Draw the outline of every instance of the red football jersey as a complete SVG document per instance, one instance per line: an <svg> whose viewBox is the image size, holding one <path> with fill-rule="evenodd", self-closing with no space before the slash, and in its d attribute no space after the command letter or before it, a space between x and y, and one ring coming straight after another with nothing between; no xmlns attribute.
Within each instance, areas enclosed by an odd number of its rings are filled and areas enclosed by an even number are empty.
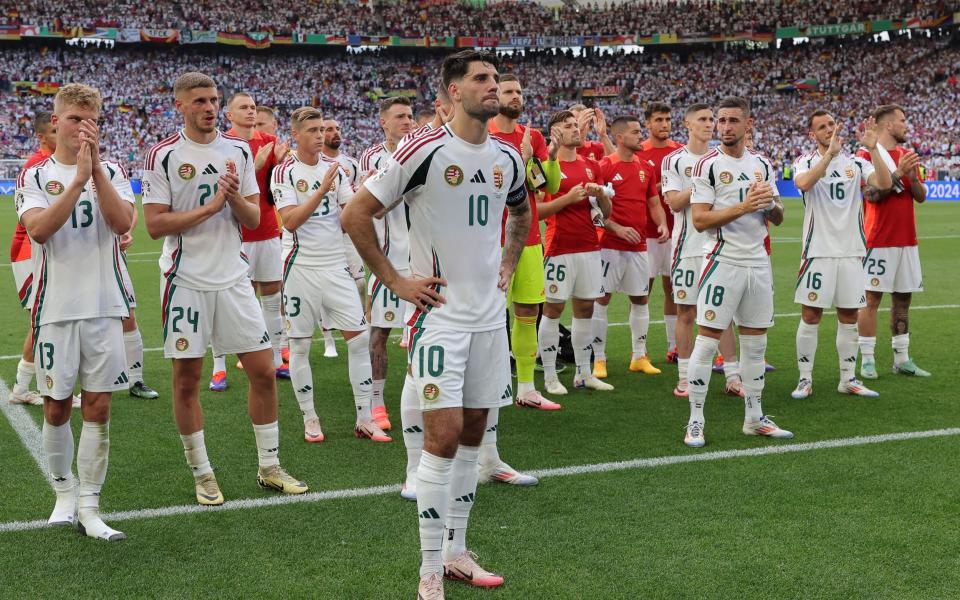
<svg viewBox="0 0 960 600"><path fill-rule="evenodd" d="M665 201L660 192L661 178L661 166L664 158L683 145L669 139L665 147L654 147L649 139L642 143L641 151L636 154L642 159L648 161L648 165L654 172L656 187L656 194L661 196L661 204L665 213L667 222L668 230L672 231L674 217L669 206ZM652 219L648 219L645 233L645 237L650 238L658 238L659 234L656 223Z"/></svg>
<svg viewBox="0 0 960 600"><path fill-rule="evenodd" d="M880 202L864 202L864 228L867 248L918 246L914 208L914 201L910 191L910 182L906 176L901 179L903 191L888 196ZM895 164L899 166L900 159L908 150L900 146L888 151ZM862 149L856 155L869 161L871 160L870 153Z"/></svg>
<svg viewBox="0 0 960 600"><path fill-rule="evenodd" d="M10 256L11 263L31 259L31 244L26 230L18 220L15 230L12 241ZM41 162L52 155L41 148L28 158L23 167L23 169L29 168Z"/></svg>
<svg viewBox="0 0 960 600"><path fill-rule="evenodd" d="M635 155L631 161L625 162L615 153L604 158L600 164L604 180L612 184L615 192L612 204L611 219L620 225L632 227L641 235L641 243L632 244L605 229L601 234L601 247L624 251L645 251L647 247L644 233L648 220L648 199L657 195L656 180L648 163Z"/></svg>
<svg viewBox="0 0 960 600"><path fill-rule="evenodd" d="M607 154L602 143L595 141L584 141L581 146L577 148L577 154L582 157L590 159L599 162Z"/></svg>
<svg viewBox="0 0 960 600"><path fill-rule="evenodd" d="M490 134L514 146L521 153L521 143L526 128L518 123L513 132L509 133L500 132L496 127L493 118L488 123L488 130ZM533 190L528 189L528 197L531 213L531 225L525 245L537 245L541 243L540 227L535 199ZM533 156L545 162L548 158L547 145L543 136L536 128L531 130L531 144L533 151ZM502 222L505 230L507 212L505 208ZM504 231L501 235L501 246L503 242Z"/></svg>
<svg viewBox="0 0 960 600"><path fill-rule="evenodd" d="M257 229L249 229L241 225L242 239L245 242L261 241L276 238L281 236L276 210L270 200L269 177L272 169L278 164L272 150L262 168L256 171L256 178L260 193L259 203L260 207L260 221ZM254 130L253 137L249 142L253 158L263 146L272 142L277 143L277 137ZM227 133L239 137L233 128Z"/></svg>
<svg viewBox="0 0 960 600"><path fill-rule="evenodd" d="M546 256L555 256L571 253L597 251L600 247L596 229L591 218L591 206L588 198L573 204L546 219ZM561 183L557 194L548 197L547 202L565 194L578 184L596 183L601 185L605 183L600 165L595 161L578 156L574 161L560 161Z"/></svg>

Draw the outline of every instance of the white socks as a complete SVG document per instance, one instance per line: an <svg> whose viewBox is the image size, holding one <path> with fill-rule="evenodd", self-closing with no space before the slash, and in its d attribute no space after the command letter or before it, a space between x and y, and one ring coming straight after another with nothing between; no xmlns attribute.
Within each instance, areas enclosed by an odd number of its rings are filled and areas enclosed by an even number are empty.
<svg viewBox="0 0 960 600"><path fill-rule="evenodd" d="M368 421L372 419L371 409L372 381L372 369L369 351L369 332L366 330L347 341L348 359L348 373L354 396L358 421Z"/></svg>
<svg viewBox="0 0 960 600"><path fill-rule="evenodd" d="M53 488L56 494L56 504L47 524L56 525L73 525L76 514L75 482L72 472L72 467L74 452L74 439L69 421L63 425L55 426L44 421L42 432L42 443Z"/></svg>
<svg viewBox="0 0 960 600"><path fill-rule="evenodd" d="M437 457L425 451L421 455L420 464L417 471L417 507L419 515L419 529L422 558L420 573L421 578L432 573L443 574L441 552L443 540L443 532L447 517L449 503L454 459Z"/></svg>
<svg viewBox="0 0 960 600"><path fill-rule="evenodd" d="M688 366L691 359L678 358L678 379L683 380L688 378Z"/></svg>
<svg viewBox="0 0 960 600"><path fill-rule="evenodd" d="M279 465L278 451L279 441L279 432L278 421L261 425L253 424L258 454L258 464L260 469L265 469L272 466Z"/></svg>
<svg viewBox="0 0 960 600"><path fill-rule="evenodd" d="M858 342L858 327L856 323L846 324L838 322L838 326L836 338L836 347L839 359L840 375L840 381L847 381L854 379L857 360Z"/></svg>
<svg viewBox="0 0 960 600"><path fill-rule="evenodd" d="M212 373L222 372L226 372L226 359L225 355L215 355L213 359L213 366Z"/></svg>
<svg viewBox="0 0 960 600"><path fill-rule="evenodd" d="M452 474L450 483L449 504L445 521L446 537L446 543L443 547L443 558L447 560L452 559L466 551L466 532L469 516L474 503L479 474L477 465L479 453L479 448L460 445L453 460Z"/></svg>
<svg viewBox="0 0 960 600"><path fill-rule="evenodd" d="M668 352L672 351L677 346L676 341L676 331L677 315L668 315L664 314L664 320L667 340Z"/></svg>
<svg viewBox="0 0 960 600"><path fill-rule="evenodd" d="M498 453L497 444L498 431L499 411L499 407L488 408L488 413L486 426L479 450L479 464L483 467L498 465L501 461Z"/></svg>
<svg viewBox="0 0 960 600"><path fill-rule="evenodd" d="M632 360L638 359L647 354L647 339L650 319L648 305L631 304L629 316L629 324L631 332L632 348ZM672 351L675 345L675 337L674 341L668 343L668 351ZM676 316L673 316L673 330L668 327L668 331L675 331Z"/></svg>
<svg viewBox="0 0 960 600"><path fill-rule="evenodd" d="M140 331L137 329L130 332L124 332L123 335L125 354L130 387L139 382L143 382L143 343Z"/></svg>
<svg viewBox="0 0 960 600"><path fill-rule="evenodd" d="M689 422L697 421L701 423L705 423L703 409L712 371L712 362L719 344L718 340L702 335L697 335L689 361L688 370L688 395L691 413Z"/></svg>
<svg viewBox="0 0 960 600"><path fill-rule="evenodd" d="M894 357L894 365L898 366L909 360L909 334L900 334L892 337L892 345Z"/></svg>
<svg viewBox="0 0 960 600"><path fill-rule="evenodd" d="M385 379L374 379L373 382L371 392L371 407L375 408L380 406L384 406L384 397Z"/></svg>
<svg viewBox="0 0 960 600"><path fill-rule="evenodd" d="M77 451L77 466L79 482L78 517L81 528L87 536L110 541L117 541L127 538L124 534L107 526L99 517L99 507L100 495L107 471L109 451L109 424L84 421Z"/></svg>
<svg viewBox="0 0 960 600"><path fill-rule="evenodd" d="M592 327L593 323L592 319L587 319L573 318L570 329L571 333L571 341L573 348L576 366L576 378L585 379L592 376L590 357L591 345L593 338Z"/></svg>
<svg viewBox="0 0 960 600"><path fill-rule="evenodd" d="M745 422L754 422L760 420L763 416L761 398L765 380L765 354L767 343L767 334L760 335L740 336L741 366L741 375L745 396Z"/></svg>
<svg viewBox="0 0 960 600"><path fill-rule="evenodd" d="M608 307L599 303L594 303L593 317L592 318L594 360L606 360L605 347L608 330L608 319L607 315Z"/></svg>
<svg viewBox="0 0 960 600"><path fill-rule="evenodd" d="M188 465L191 469L195 478L199 477L206 474L212 473L212 468L209 462L205 445L203 429L192 434L180 435L184 448L184 452L186 459Z"/></svg>
<svg viewBox="0 0 960 600"><path fill-rule="evenodd" d="M560 336L559 331L560 320L550 318L544 315L541 320L538 330L538 341L545 380L553 380L557 379L556 366L556 358L559 351Z"/></svg>
<svg viewBox="0 0 960 600"><path fill-rule="evenodd" d="M875 355L876 337L859 336L858 343L863 363L871 363L875 362Z"/></svg>
<svg viewBox="0 0 960 600"><path fill-rule="evenodd" d="M282 366L282 359L280 354L281 340L283 329L283 321L281 311L281 293L279 292L269 295L261 295L260 299L262 312L264 320L270 338L273 354L274 368Z"/></svg>
<svg viewBox="0 0 960 600"><path fill-rule="evenodd" d="M801 319L798 328L796 335L796 342L797 362L800 379L805 379L812 382L812 375L818 339L818 332L819 324L809 324ZM838 345L839 343L839 329L838 331Z"/></svg>
<svg viewBox="0 0 960 600"><path fill-rule="evenodd" d="M17 366L16 381L12 391L15 394L22 394L27 392L35 375L36 371L34 363L25 361L21 358Z"/></svg>
<svg viewBox="0 0 960 600"><path fill-rule="evenodd" d="M412 376L406 375L400 403L402 433L407 454L406 477L407 487L416 486L416 476L424 441L424 425L423 414L420 408L420 402Z"/></svg>
<svg viewBox="0 0 960 600"><path fill-rule="evenodd" d="M309 361L309 355L312 342L311 338L290 338L288 343L290 352L289 365L291 381L297 401L303 416L304 422L317 418L314 401L312 371Z"/></svg>

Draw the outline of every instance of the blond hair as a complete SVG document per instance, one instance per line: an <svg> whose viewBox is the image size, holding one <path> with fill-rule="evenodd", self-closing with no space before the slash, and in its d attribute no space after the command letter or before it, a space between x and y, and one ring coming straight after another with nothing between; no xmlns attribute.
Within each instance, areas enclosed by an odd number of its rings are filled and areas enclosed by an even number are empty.
<svg viewBox="0 0 960 600"><path fill-rule="evenodd" d="M212 78L205 74L198 72L188 72L179 76L174 83L174 95L177 96L182 92L184 92L199 88L216 88L216 84Z"/></svg>
<svg viewBox="0 0 960 600"><path fill-rule="evenodd" d="M294 130L299 130L306 121L316 119L324 119L321 111L313 107L304 106L294 110L291 116L291 125Z"/></svg>
<svg viewBox="0 0 960 600"><path fill-rule="evenodd" d="M59 89L54 99L54 112L59 113L67 106L77 106L90 109L100 112L102 105L102 97L98 89L84 84L72 83L64 86Z"/></svg>

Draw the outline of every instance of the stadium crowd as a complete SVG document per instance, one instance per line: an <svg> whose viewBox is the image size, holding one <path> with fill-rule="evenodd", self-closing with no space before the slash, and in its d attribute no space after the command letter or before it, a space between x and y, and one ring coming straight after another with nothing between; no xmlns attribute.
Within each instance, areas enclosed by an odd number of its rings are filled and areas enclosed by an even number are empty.
<svg viewBox="0 0 960 600"><path fill-rule="evenodd" d="M892 42L875 42L870 38L837 40L772 49L729 48L722 54L709 46L669 53L597 54L575 57L568 53L530 52L505 58L504 68L517 74L525 84L526 119L543 128L553 111L579 101L594 102L611 118L619 114L638 112L646 101L665 101L677 109L695 102L709 102L724 95L750 93L756 115L755 142L780 167L810 148L804 118L817 106L836 113L849 143L854 144L854 128L877 103L894 102L907 106L913 131L909 143L928 167L940 170L939 178L960 179L960 137L957 133L958 77L960 48L947 36L896 36ZM422 73L435 72L442 58L440 54L397 50L347 54L342 50L317 54L217 52L189 53L176 49L123 48L114 51L63 47L44 50L8 47L0 50L4 68L0 78L0 142L4 158L24 157L33 151L34 140L29 120L37 110L49 109L49 97L17 93L13 81L90 82L102 89L107 105L101 120L105 152L126 164L136 177L146 149L176 128L177 117L169 98L173 79L184 71L197 70L212 74L226 95L241 89L254 93L259 104L277 108L282 134L290 111L302 105L314 105L340 120L344 133L344 150L356 156L382 136L374 102L381 93L400 90L414 96L417 108L430 108L435 82ZM617 89L619 96L590 98L588 90L601 86ZM150 80L141 86L130 82L143 81L146 73Z"/></svg>
<svg viewBox="0 0 960 600"><path fill-rule="evenodd" d="M308 1L280 0L270 3L270 11L262 10L262 4L253 0L225 3L209 0L102 3L91 0L3 0L0 4L0 23L38 25L53 27L146 27L243 32L270 31L280 34L307 32L341 35L459 36L546 35L552 36L675 33L684 36L705 36L749 30L770 32L779 26L836 23L876 19L935 18L952 12L945 0L890 0L825 3L814 0L759 0L748 2L724 0L632 0L609 3L576 2L556 8L527 0L491 2L464 2L460 0L422 0L413 2L392 0L312 0Z"/></svg>

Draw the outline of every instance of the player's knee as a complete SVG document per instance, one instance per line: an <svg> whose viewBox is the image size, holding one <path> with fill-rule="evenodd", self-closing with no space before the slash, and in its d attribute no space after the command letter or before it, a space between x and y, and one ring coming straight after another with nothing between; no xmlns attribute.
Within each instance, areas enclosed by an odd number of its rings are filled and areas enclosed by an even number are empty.
<svg viewBox="0 0 960 600"><path fill-rule="evenodd" d="M44 418L47 423L54 426L60 426L70 421L72 407L72 396L64 400L54 400L49 398L45 398L44 405Z"/></svg>
<svg viewBox="0 0 960 600"><path fill-rule="evenodd" d="M349 332L353 334L347 337L347 332L343 332L346 339L349 351L353 353L355 348L360 349L360 351L366 352L370 344L370 334L368 330L364 330L357 332Z"/></svg>
<svg viewBox="0 0 960 600"><path fill-rule="evenodd" d="M100 423L106 423L109 419L111 395L109 392L104 393L84 393L82 411L84 421Z"/></svg>

